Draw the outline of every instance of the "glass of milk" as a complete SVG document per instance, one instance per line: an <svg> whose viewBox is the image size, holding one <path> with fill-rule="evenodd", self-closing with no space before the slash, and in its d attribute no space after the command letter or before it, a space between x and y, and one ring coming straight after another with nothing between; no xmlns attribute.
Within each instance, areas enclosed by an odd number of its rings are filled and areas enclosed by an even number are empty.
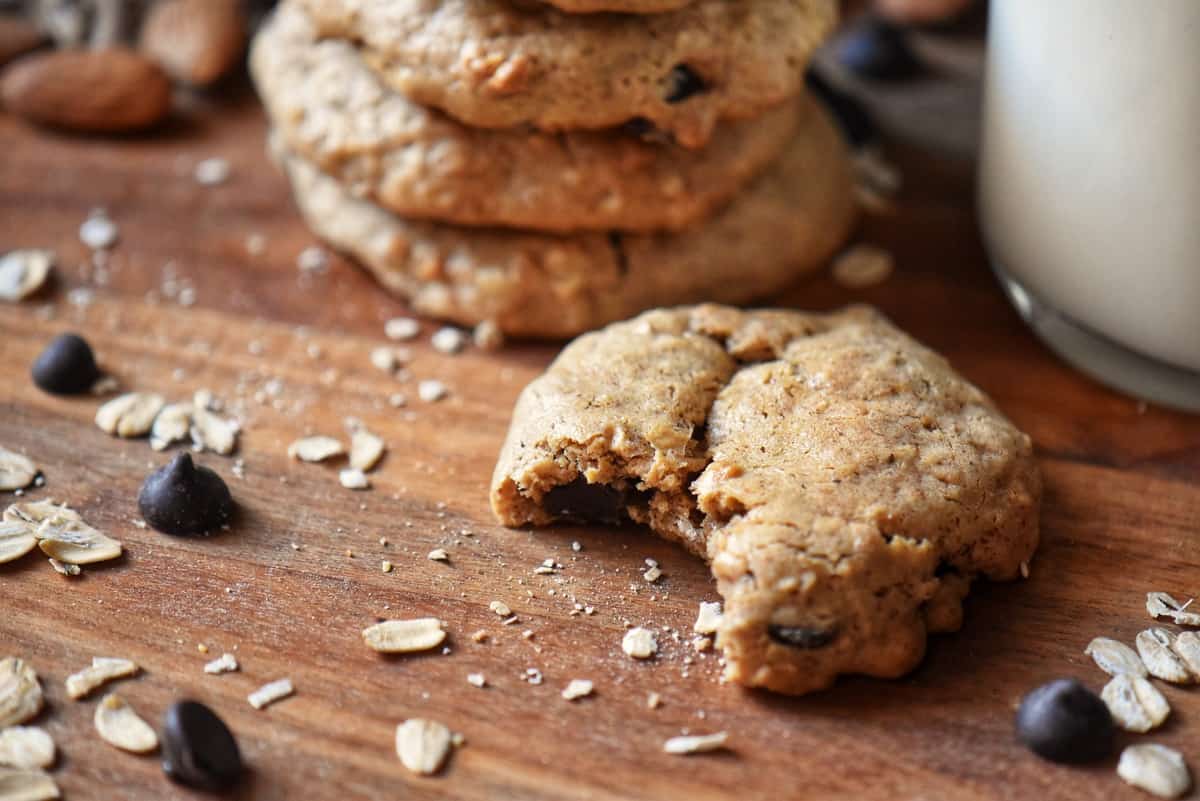
<svg viewBox="0 0 1200 801"><path fill-rule="evenodd" d="M991 0L980 174L980 212L984 237L992 262L1013 304L1042 339L1062 357L1111 386L1175 407L1200 411L1200 0Z"/></svg>

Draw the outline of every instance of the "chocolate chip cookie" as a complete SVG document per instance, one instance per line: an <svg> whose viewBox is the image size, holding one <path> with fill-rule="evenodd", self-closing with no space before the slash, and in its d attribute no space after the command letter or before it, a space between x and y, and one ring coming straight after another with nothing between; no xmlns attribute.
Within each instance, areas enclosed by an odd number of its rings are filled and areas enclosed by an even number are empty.
<svg viewBox="0 0 1200 801"><path fill-rule="evenodd" d="M708 142L718 119L753 117L797 94L803 83L804 68L813 51L835 26L836 0L697 0L677 10L646 16L622 14L570 14L543 4L513 3L502 0L299 0L312 16L321 35L360 41L366 61L391 85L417 104L437 107L473 127L505 128L528 124L547 131L608 128L624 124L672 135L679 144L694 149Z"/></svg>
<svg viewBox="0 0 1200 801"><path fill-rule="evenodd" d="M296 202L311 228L321 237L357 258L389 289L410 299L419 312L468 324L491 320L507 333L518 336L567 337L655 306L711 299L738 304L776 291L825 263L844 240L857 214L843 142L820 110L803 119L800 132L778 160L714 216L676 233L630 234L615 232L559 236L493 228L469 228L405 219L349 194L340 184L303 159L285 151L280 158L292 183Z"/></svg>
<svg viewBox="0 0 1200 801"><path fill-rule="evenodd" d="M286 147L342 182L352 193L413 219L432 219L462 225L490 225L560 232L619 229L624 231L677 230L710 215L781 153L795 134L803 115L812 113L812 101L803 94L754 120L721 123L704 151L690 151L669 143L651 144L623 131L546 134L526 128L502 130L472 129L439 112L418 105L382 84L351 45L341 40L319 40L302 10L286 4L257 36L250 63L262 99Z"/></svg>
<svg viewBox="0 0 1200 801"><path fill-rule="evenodd" d="M577 339L521 395L493 477L491 501L496 515L506 525L633 519L709 561L726 606L716 635L730 681L795 694L823 689L845 672L897 678L922 659L928 632L954 630L962 623L961 603L973 579L1013 580L1037 547L1041 484L1029 437L1016 429L981 391L956 374L944 359L904 334L874 310L858 307L826 315L784 311L746 311L709 305L653 311Z"/></svg>

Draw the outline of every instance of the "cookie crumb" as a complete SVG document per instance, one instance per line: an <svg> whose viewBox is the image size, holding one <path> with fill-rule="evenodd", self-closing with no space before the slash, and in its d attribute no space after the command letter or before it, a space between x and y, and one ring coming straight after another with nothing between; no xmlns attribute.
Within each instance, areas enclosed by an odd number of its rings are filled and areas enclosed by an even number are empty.
<svg viewBox="0 0 1200 801"><path fill-rule="evenodd" d="M487 686L487 682L483 673L469 673L466 678L467 682L473 686L479 688L483 688Z"/></svg>
<svg viewBox="0 0 1200 801"><path fill-rule="evenodd" d="M323 272L328 266L330 257L327 251L321 247L316 245L307 247L297 257L296 264L299 270L304 273L316 273Z"/></svg>
<svg viewBox="0 0 1200 801"><path fill-rule="evenodd" d="M381 561L381 571L386 574L392 572L394 567L392 562L385 560Z"/></svg>
<svg viewBox="0 0 1200 801"><path fill-rule="evenodd" d="M204 673L212 675L218 675L239 670L239 665L234 655L230 653L224 653L218 658L210 661L203 666Z"/></svg>
<svg viewBox="0 0 1200 801"><path fill-rule="evenodd" d="M211 157L200 161L194 166L193 177L198 184L205 186L213 186L225 183L231 175L231 168L229 162L223 158L217 157Z"/></svg>
<svg viewBox="0 0 1200 801"><path fill-rule="evenodd" d="M492 600L489 605L489 609L497 615L503 618L507 618L513 614L511 608L502 602L497 600Z"/></svg>
<svg viewBox="0 0 1200 801"><path fill-rule="evenodd" d="M727 733L723 731L707 735L694 735L673 737L664 742L663 751L668 754L677 755L685 755L710 752L724 748L728 739Z"/></svg>
<svg viewBox="0 0 1200 801"><path fill-rule="evenodd" d="M354 490L365 490L371 488L371 481L361 469L349 468L339 471L339 482L344 488Z"/></svg>
<svg viewBox="0 0 1200 801"><path fill-rule="evenodd" d="M94 657L90 666L68 677L64 683L69 697L74 700L80 700L102 685L120 678L131 677L139 672L139 666L130 660L119 658Z"/></svg>
<svg viewBox="0 0 1200 801"><path fill-rule="evenodd" d="M326 436L311 436L296 440L287 448L289 457L308 462L319 462L345 453L345 447L341 442L334 438Z"/></svg>
<svg viewBox="0 0 1200 801"><path fill-rule="evenodd" d="M117 243L119 236L119 229L103 209L97 209L92 211L88 218L81 225L79 231L79 237L82 243L93 251L110 249Z"/></svg>
<svg viewBox="0 0 1200 801"><path fill-rule="evenodd" d="M387 338L395 341L405 341L414 339L420 334L420 324L416 319L399 317L388 320L384 326L384 333Z"/></svg>
<svg viewBox="0 0 1200 801"><path fill-rule="evenodd" d="M495 351L501 349L505 343L505 338L499 326L492 320L488 319L481 322L474 328L472 338L476 347L486 351Z"/></svg>
<svg viewBox="0 0 1200 801"><path fill-rule="evenodd" d="M625 654L636 659L650 659L657 651L657 641L653 633L647 629L640 627L636 627L626 632L622 640L621 647Z"/></svg>
<svg viewBox="0 0 1200 801"><path fill-rule="evenodd" d="M260 711L269 705L293 695L295 691L294 685L289 678L283 678L264 685L249 695L247 699L251 706Z"/></svg>
<svg viewBox="0 0 1200 801"><path fill-rule="evenodd" d="M434 561L449 562L449 555L443 548L437 548L430 551L427 555L427 559Z"/></svg>
<svg viewBox="0 0 1200 801"><path fill-rule="evenodd" d="M581 679L572 679L561 693L562 698L566 700L571 701L589 696L593 693L593 681Z"/></svg>
<svg viewBox="0 0 1200 801"><path fill-rule="evenodd" d="M894 260L890 253L878 247L859 243L838 257L832 268L833 277L842 287L855 290L866 289L884 283L894 271Z"/></svg>
<svg viewBox="0 0 1200 801"><path fill-rule="evenodd" d="M461 352L467 343L467 335L459 329L452 327L443 327L434 333L431 339L432 346L440 352L451 355Z"/></svg>
<svg viewBox="0 0 1200 801"><path fill-rule="evenodd" d="M693 631L699 634L713 634L718 630L722 616L722 606L720 602L700 602L697 618L693 626Z"/></svg>
<svg viewBox="0 0 1200 801"><path fill-rule="evenodd" d="M448 396L449 390L442 382L435 379L427 379L421 381L418 385L418 397L423 401L427 403L432 403L442 400Z"/></svg>
<svg viewBox="0 0 1200 801"><path fill-rule="evenodd" d="M660 693L652 691L647 694L646 704L647 708L653 710L658 709L662 704L662 699Z"/></svg>

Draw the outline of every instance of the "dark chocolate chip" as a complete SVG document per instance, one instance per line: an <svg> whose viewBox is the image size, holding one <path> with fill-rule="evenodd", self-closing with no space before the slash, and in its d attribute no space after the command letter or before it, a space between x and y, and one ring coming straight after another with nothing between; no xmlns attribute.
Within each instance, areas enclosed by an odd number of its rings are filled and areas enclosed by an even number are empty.
<svg viewBox="0 0 1200 801"><path fill-rule="evenodd" d="M877 80L902 80L915 76L920 70L920 61L912 49L903 29L871 16L853 26L841 36L836 45L837 59L851 71L862 77Z"/></svg>
<svg viewBox="0 0 1200 801"><path fill-rule="evenodd" d="M815 628L799 626L785 626L772 624L767 627L770 638L783 645L806 650L823 648L831 643L837 635L837 630L833 628Z"/></svg>
<svg viewBox="0 0 1200 801"><path fill-rule="evenodd" d="M878 128L867 107L853 95L838 88L831 83L815 65L806 72L806 84L810 91L818 97L829 110L847 142L855 149L864 147L876 141L879 135Z"/></svg>
<svg viewBox="0 0 1200 801"><path fill-rule="evenodd" d="M92 349L82 337L72 332L57 337L49 343L33 363L31 373L34 383L44 391L55 394L78 394L86 392L96 383L100 375Z"/></svg>
<svg viewBox="0 0 1200 801"><path fill-rule="evenodd" d="M1016 716L1016 729L1018 740L1043 758L1057 762L1078 763L1103 759L1112 752L1115 730L1108 708L1100 698L1074 679L1059 679L1036 688L1023 699Z"/></svg>
<svg viewBox="0 0 1200 801"><path fill-rule="evenodd" d="M601 484L591 484L582 476L565 485L555 487L545 494L542 504L544 509L554 516L581 522L609 524L617 524L623 520L630 494L620 489Z"/></svg>
<svg viewBox="0 0 1200 801"><path fill-rule="evenodd" d="M234 511L234 503L227 485L219 475L207 467L194 465L190 453L181 452L170 463L150 474L144 482L138 497L139 510L145 520L155 529L168 534L183 536L207 534L230 522Z"/></svg>
<svg viewBox="0 0 1200 801"><path fill-rule="evenodd" d="M695 95L705 91L708 87L704 80L692 69L684 63L674 67L668 76L667 83L667 90L664 96L665 103L673 104L680 103Z"/></svg>
<svg viewBox="0 0 1200 801"><path fill-rule="evenodd" d="M227 789L237 782L244 769L236 741L225 723L208 707L191 700L175 703L165 713L163 725L163 771L174 781L196 788L211 790Z"/></svg>

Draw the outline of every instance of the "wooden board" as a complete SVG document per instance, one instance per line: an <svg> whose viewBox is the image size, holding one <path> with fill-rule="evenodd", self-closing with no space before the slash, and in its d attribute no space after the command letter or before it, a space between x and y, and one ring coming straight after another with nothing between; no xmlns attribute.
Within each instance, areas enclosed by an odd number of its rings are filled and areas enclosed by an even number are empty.
<svg viewBox="0 0 1200 801"><path fill-rule="evenodd" d="M1136 799L1107 764L1075 770L1043 763L1014 743L1011 720L1020 695L1044 679L1074 675L1098 690L1104 678L1081 652L1095 634L1131 640L1148 622L1142 603L1148 589L1200 594L1200 420L1143 406L1101 388L1058 362L1019 324L990 277L972 221L970 165L913 151L900 154L908 184L897 214L868 221L862 236L895 252L898 273L883 287L852 294L822 277L779 297L778 303L826 309L851 301L875 302L910 332L943 352L1034 437L1047 485L1042 544L1029 581L975 590L962 633L932 638L926 663L902 681L847 678L829 692L794 700L721 685L715 655L692 656L687 642L698 601L716 598L704 566L637 529L571 528L514 532L494 525L485 495L515 395L556 353L552 345L523 345L450 357L413 345L412 378L438 377L452 389L450 399L431 406L369 364L370 348L383 343L382 321L405 310L339 258L324 275L301 276L294 261L311 241L263 152L264 124L245 90L218 106L194 108L160 138L98 141L45 134L0 116L0 248L49 247L60 255L62 281L37 303L0 307L0 443L31 455L45 470L48 486L27 496L64 499L127 546L126 558L69 582L33 556L0 568L0 652L27 656L45 679L50 708L39 718L62 747L55 775L69 799L161 800L200 797L166 782L155 758L120 754L98 740L90 727L95 701L70 702L62 681L96 654L133 658L146 672L118 689L149 719L184 695L212 704L236 731L253 773L235 797L262 799L888 799ZM91 423L97 401L49 397L30 384L26 368L49 337L63 330L84 331L123 386L181 399L205 386L227 401L245 422L240 451L246 477L234 477L230 458L201 457L227 478L243 511L235 530L209 540L170 538L136 527L136 492L147 470L165 460L144 442L110 439ZM370 492L352 493L337 485L335 468L289 462L286 444L306 432L340 434L344 417L358 416L390 443ZM450 625L450 653L383 660L363 647L358 631L379 617L437 615ZM394 757L395 724L416 715L442 720L467 738L442 777L415 778ZM75 231L94 206L104 206L120 226L121 238L100 288ZM1181 748L1200 769L1200 701L1192 691L1167 688L1175 713L1153 740ZM679 632L652 663L634 663L618 649L626 621ZM729 731L731 752L687 758L662 755L661 742L682 731ZM263 712L244 701L253 687L291 676L298 695ZM233 178L221 187L200 187L189 176L196 161L217 154L232 162ZM219 677L203 675L202 663L228 649L238 654L242 672ZM166 265L196 293L189 309L163 296ZM595 680L596 696L569 704L558 694L572 677ZM653 588L641 579L644 558L657 559L667 575ZM487 607L495 599L511 605L521 622L507 627ZM70 289L95 287L88 305L69 303ZM533 575L547 557L564 565L556 576ZM409 395L409 408L394 410L384 400L395 391ZM449 565L425 559L435 546L450 552ZM253 234L267 243L260 256L245 247ZM472 672L486 674L486 690L466 684ZM523 681L527 667L542 671L544 684ZM571 615L574 603L596 607L594 615ZM660 710L645 707L650 692L663 696Z"/></svg>

